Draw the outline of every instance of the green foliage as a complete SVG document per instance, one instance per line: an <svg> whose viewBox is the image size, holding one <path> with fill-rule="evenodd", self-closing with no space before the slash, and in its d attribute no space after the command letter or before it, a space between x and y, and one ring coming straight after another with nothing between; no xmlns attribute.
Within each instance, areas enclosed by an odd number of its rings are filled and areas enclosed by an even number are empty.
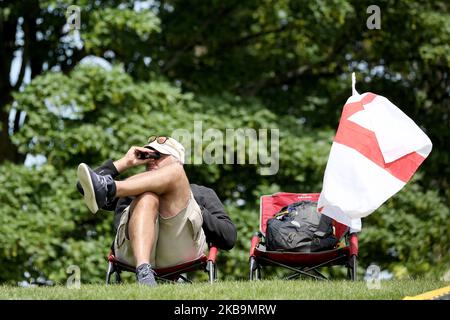
<svg viewBox="0 0 450 320"><path fill-rule="evenodd" d="M436 191L425 190L417 184L409 184L400 192L366 220L361 237L361 257L363 261L377 263L382 269L386 268L398 278L403 278L420 274L445 274L448 270L450 263L449 247L450 239L450 208L443 204Z"/></svg>
<svg viewBox="0 0 450 320"><path fill-rule="evenodd" d="M29 278L36 279L41 277L55 281L64 281L68 276L66 269L71 265L78 265L82 270L82 280L93 281L102 279L104 272L99 266L103 266L108 248L112 242L111 223L103 217L87 215L80 197L74 187L75 177L75 170L67 170L59 172L51 165L45 165L38 169L28 168L11 164L7 164L0 167L0 182L2 186L0 190L0 231L4 236L0 241L2 261L2 269L0 280L9 282L23 280L26 271Z"/></svg>
<svg viewBox="0 0 450 320"><path fill-rule="evenodd" d="M35 27L40 39L30 43L32 81L18 91L1 83L0 89L11 88L5 95L13 98L0 101L1 135L7 132L21 156L42 156L45 160L42 166L3 162L0 167L0 282L12 283L41 276L63 284L68 276L65 269L72 264L80 266L83 282L103 281L106 255L113 238L111 213L102 212L94 216L89 213L75 187L77 165L83 161L95 167L108 158L118 159L133 145L142 145L151 134L170 134L177 128L193 133L196 121L202 121L203 131L214 128L225 134L226 129L280 129L279 171L274 175L259 175L260 165L213 164L185 165L190 181L213 187L224 202L238 229L238 242L234 250L219 253L220 276L229 279L245 279L248 275L248 253L251 235L259 228L259 196L279 191L319 192L328 155L343 103L350 93L349 72L357 70L359 92L370 91L387 96L425 129L434 144L433 152L420 169L420 176L363 222L364 226L360 239L360 272L373 262L399 277L423 275L434 277L442 275L449 267L450 219L448 125L449 113L448 84L450 59L448 45L450 35L448 3L441 1L380 1L382 24L380 30L368 30L366 25L368 1L346 0L320 1L193 1L151 1L148 8L137 10L133 1L32 1L34 10L26 11L26 5L19 2L1 7L2 18L9 23L27 13L25 21L43 20ZM71 3L82 7L80 36L81 46L60 31L65 21L65 10ZM113 65L110 70L79 60L90 54L105 58ZM9 124L20 113L24 119L13 131ZM0 155L9 151L0 144ZM12 58L13 51L0 50ZM210 142L203 140L203 149Z"/></svg>
<svg viewBox="0 0 450 320"><path fill-rule="evenodd" d="M152 11L146 10L137 12L132 9L107 8L100 10L96 10L89 13L90 17L90 21L94 27L84 34L85 44L86 51L91 51L96 54L101 54L105 48L112 50L115 54L132 57L136 40L144 42L149 41L150 34L160 31L158 17Z"/></svg>

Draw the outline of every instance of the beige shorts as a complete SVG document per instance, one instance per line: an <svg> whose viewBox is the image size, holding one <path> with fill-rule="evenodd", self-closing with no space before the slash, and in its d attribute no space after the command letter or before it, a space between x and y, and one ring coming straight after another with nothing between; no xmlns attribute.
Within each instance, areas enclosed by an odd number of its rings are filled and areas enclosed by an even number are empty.
<svg viewBox="0 0 450 320"><path fill-rule="evenodd" d="M151 251L150 264L156 268L160 268L172 266L189 261L193 260L201 256L207 250L206 238L202 228L203 220L201 211L192 194L191 195L187 207L182 210L176 215L170 218L164 218L159 215L156 223L153 247ZM136 266L136 261L132 249L127 230L128 226L130 205L124 211L121 218L114 243L114 249L116 258L120 261L129 265Z"/></svg>

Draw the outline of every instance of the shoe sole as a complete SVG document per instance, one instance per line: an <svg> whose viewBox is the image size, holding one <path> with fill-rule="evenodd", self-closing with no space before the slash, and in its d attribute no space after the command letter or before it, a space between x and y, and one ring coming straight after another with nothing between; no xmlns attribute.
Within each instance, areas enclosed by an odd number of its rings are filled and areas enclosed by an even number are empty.
<svg viewBox="0 0 450 320"><path fill-rule="evenodd" d="M92 181L91 178L88 167L86 164L82 163L78 166L77 174L78 180L79 180L84 192L84 199L85 203L91 212L94 214L99 210L96 199Z"/></svg>

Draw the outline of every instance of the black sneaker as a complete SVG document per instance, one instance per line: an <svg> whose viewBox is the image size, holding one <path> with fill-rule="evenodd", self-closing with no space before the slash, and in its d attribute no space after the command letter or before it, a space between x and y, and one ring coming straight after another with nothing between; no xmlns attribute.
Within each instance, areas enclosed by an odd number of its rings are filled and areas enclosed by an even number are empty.
<svg viewBox="0 0 450 320"><path fill-rule="evenodd" d="M79 181L77 181L76 187L77 189L81 194L82 195L84 195L84 191Z"/></svg>
<svg viewBox="0 0 450 320"><path fill-rule="evenodd" d="M84 199L86 204L92 213L96 213L99 209L103 207L110 201L115 197L116 189L115 183L113 179L110 175L102 176L97 174L85 164L81 163L78 167L77 175L81 186L84 192Z"/></svg>
<svg viewBox="0 0 450 320"><path fill-rule="evenodd" d="M142 264L136 268L136 278L138 283L144 285L146 285L152 287L157 285L155 278L155 273L150 264L146 263L145 263L143 264Z"/></svg>

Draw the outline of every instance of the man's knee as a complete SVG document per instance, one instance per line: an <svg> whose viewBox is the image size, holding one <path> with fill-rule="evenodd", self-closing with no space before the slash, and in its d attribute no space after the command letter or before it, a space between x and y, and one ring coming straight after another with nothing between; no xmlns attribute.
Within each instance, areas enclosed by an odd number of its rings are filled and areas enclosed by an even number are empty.
<svg viewBox="0 0 450 320"><path fill-rule="evenodd" d="M137 208L152 212L157 212L159 208L159 196L156 194L152 192L146 192L142 194L141 194L135 198L133 205L133 210Z"/></svg>
<svg viewBox="0 0 450 320"><path fill-rule="evenodd" d="M186 174L182 165L178 164L173 164L167 167L167 170L168 168L167 174L169 178L168 183L169 188L176 188L180 186L180 182L186 180Z"/></svg>

